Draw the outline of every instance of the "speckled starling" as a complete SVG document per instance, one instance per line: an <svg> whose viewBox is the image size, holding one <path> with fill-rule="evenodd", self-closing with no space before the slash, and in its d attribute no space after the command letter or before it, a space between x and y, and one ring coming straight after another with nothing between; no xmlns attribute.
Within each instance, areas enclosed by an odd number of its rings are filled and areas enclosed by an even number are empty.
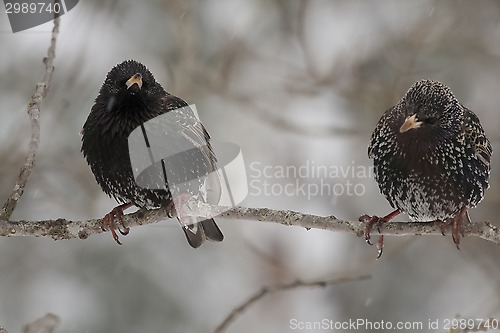
<svg viewBox="0 0 500 333"><path fill-rule="evenodd" d="M210 138L205 128L192 113L178 112L189 106L185 101L166 92L144 65L130 59L117 65L108 73L82 130L82 151L94 175L97 182L105 193L115 198L120 204L102 219L102 227L109 227L115 241L120 243L115 228L115 219L119 224L118 230L123 234L128 234L128 229L123 223L123 210L133 205L145 209L166 208L171 216L175 200L186 196L200 198L204 179L200 178L195 187L189 188L189 193L177 193L173 194L168 184L171 179L166 179L164 188L150 188L139 185L132 168L128 139L133 130L154 118L166 114L175 115L167 119L176 124L163 123L165 134L174 128L181 132L172 139L161 143L169 147L178 146L180 150L189 145L197 148L191 150L191 158L179 168L184 171L183 177L193 179L201 165L217 171L216 158L210 144ZM190 245L195 248L201 245L205 239L216 241L222 241L224 237L212 218L197 222L189 217L177 215Z"/></svg>
<svg viewBox="0 0 500 333"><path fill-rule="evenodd" d="M454 244L459 245L465 219L469 220L468 209L474 207L483 199L485 191L489 186L490 164L492 148L476 115L461 104L447 86L439 82L428 80L422 80L415 83L395 106L386 111L378 123L371 137L368 153L374 164L374 175L381 191L395 211L382 218L364 215L359 220L367 223L365 234L366 241L370 244L370 231L374 225L378 227L403 212L414 221L443 221L443 228L451 226ZM379 237L379 257L382 253L383 236Z"/></svg>

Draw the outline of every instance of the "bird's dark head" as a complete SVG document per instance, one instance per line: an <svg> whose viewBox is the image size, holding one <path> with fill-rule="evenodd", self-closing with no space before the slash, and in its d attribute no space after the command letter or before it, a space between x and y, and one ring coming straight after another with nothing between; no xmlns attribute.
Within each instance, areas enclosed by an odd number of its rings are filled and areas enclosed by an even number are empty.
<svg viewBox="0 0 500 333"><path fill-rule="evenodd" d="M463 121L464 109L451 91L450 88L440 82L428 80L420 80L411 87L399 103L403 116L400 121L399 131L402 135L413 134L432 134L441 136L461 130L461 124Z"/></svg>
<svg viewBox="0 0 500 333"><path fill-rule="evenodd" d="M165 92L159 83L155 79L150 71L142 64L133 60L127 60L117 65L110 70L101 89L100 94L102 97L109 99L108 110L114 107L125 103L129 105L136 103L143 103L146 101L154 99L165 94Z"/></svg>
<svg viewBox="0 0 500 333"><path fill-rule="evenodd" d="M91 112L84 126L83 132L91 136L94 130L104 137L115 137L120 136L128 137L131 131L141 124L161 114L163 99L167 94L161 86L155 79L150 71L142 64L133 60L127 60L115 66L109 71L92 108Z"/></svg>

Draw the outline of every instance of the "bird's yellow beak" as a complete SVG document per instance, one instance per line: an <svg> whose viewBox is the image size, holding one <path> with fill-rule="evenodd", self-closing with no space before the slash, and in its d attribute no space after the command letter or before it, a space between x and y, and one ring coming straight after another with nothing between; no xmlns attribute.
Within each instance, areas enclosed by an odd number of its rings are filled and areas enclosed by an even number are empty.
<svg viewBox="0 0 500 333"><path fill-rule="evenodd" d="M421 126L422 122L417 120L416 118L416 114L413 115L408 117L407 116L404 122L400 128L400 133L406 132L407 131L411 129L417 128Z"/></svg>
<svg viewBox="0 0 500 333"><path fill-rule="evenodd" d="M127 89L128 89L134 85L136 83L140 90L142 87L142 76L140 73L136 73L126 81L126 83Z"/></svg>

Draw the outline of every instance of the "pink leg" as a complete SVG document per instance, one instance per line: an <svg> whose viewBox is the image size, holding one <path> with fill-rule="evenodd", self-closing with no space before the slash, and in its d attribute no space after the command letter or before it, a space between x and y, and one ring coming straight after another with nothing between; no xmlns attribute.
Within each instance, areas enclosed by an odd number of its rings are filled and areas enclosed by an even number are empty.
<svg viewBox="0 0 500 333"><path fill-rule="evenodd" d="M101 227L104 232L107 226L112 233L113 238L117 243L121 245L116 229L114 221L116 217L118 221L118 231L123 235L127 235L129 232L129 228L124 225L123 218L123 211L127 209L133 205L132 203L125 203L114 208L112 211L105 215L101 221ZM124 229L120 229L120 225L122 228Z"/></svg>
<svg viewBox="0 0 500 333"><path fill-rule="evenodd" d="M464 217L467 217L467 221L470 222L469 215L468 217L467 207L464 206L457 215L453 217L442 223L441 228L443 235L445 235L445 230L451 226L452 230L452 238L454 243L457 247L459 249L460 240L460 236L464 237Z"/></svg>
<svg viewBox="0 0 500 333"><path fill-rule="evenodd" d="M380 229L383 224L391 220L401 213L401 209L398 209L381 218L377 216L362 215L359 219L360 222L366 223L365 233L364 231L365 241L370 245L372 245L371 240L371 231L375 225L380 234ZM383 252L384 236L380 235L377 242L377 246L378 252L377 259L379 259Z"/></svg>
<svg viewBox="0 0 500 333"><path fill-rule="evenodd" d="M182 211L182 206L189 201L190 197L188 194L187 195L186 193L175 196L172 200L167 206L168 216L171 217L173 216L173 212L176 211L178 219L182 219L184 217Z"/></svg>
<svg viewBox="0 0 500 333"><path fill-rule="evenodd" d="M174 216L175 206L175 201L172 199L173 200L169 201L166 208L167 212L167 216L170 218L172 218Z"/></svg>

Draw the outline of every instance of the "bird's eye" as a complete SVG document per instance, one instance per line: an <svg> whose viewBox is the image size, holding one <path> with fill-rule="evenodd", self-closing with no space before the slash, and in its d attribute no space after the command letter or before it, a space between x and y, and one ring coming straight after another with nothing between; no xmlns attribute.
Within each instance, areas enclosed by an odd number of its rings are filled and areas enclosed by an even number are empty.
<svg viewBox="0 0 500 333"><path fill-rule="evenodd" d="M436 123L437 119L436 117L429 117L427 118L426 118L422 120L424 123L432 125L432 124Z"/></svg>

